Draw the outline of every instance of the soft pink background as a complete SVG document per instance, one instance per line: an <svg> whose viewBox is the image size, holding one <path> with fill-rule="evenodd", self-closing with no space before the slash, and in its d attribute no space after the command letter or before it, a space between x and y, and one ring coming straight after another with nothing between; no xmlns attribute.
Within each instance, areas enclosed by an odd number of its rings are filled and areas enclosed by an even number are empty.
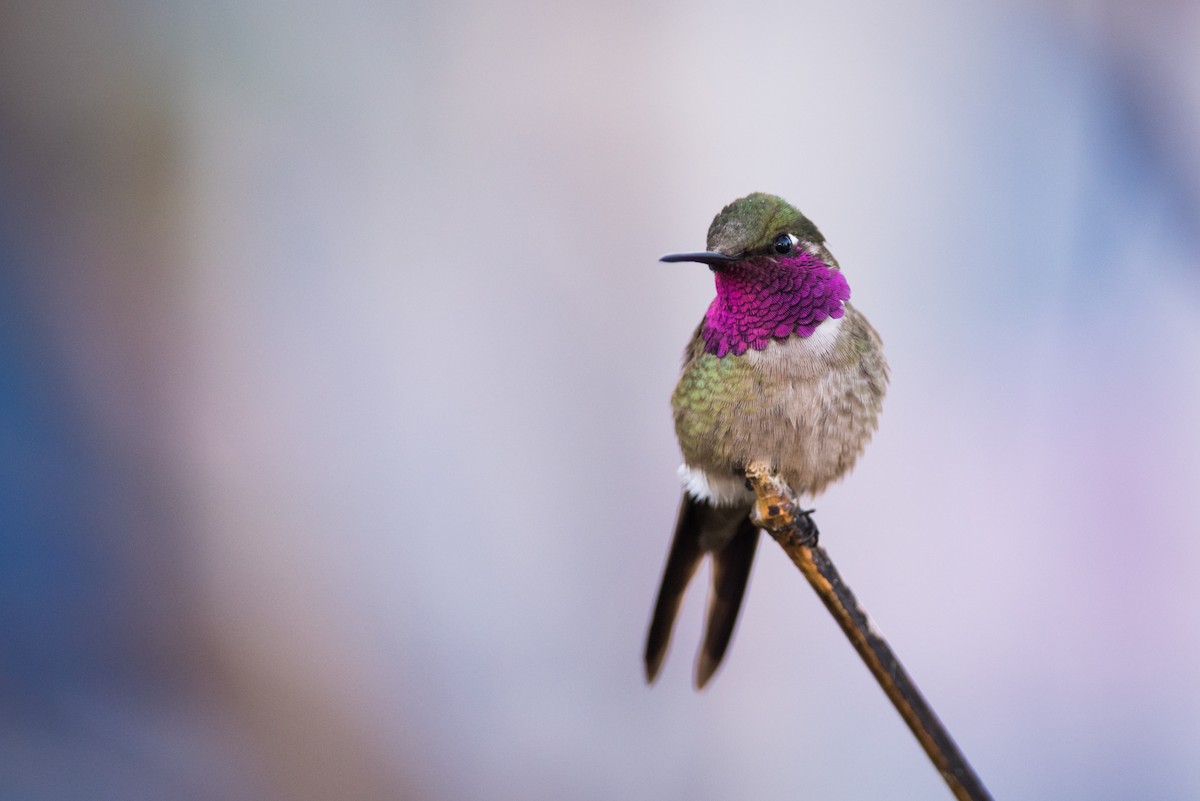
<svg viewBox="0 0 1200 801"><path fill-rule="evenodd" d="M659 254L701 247L709 219L729 200L756 189L785 195L820 225L887 348L894 376L880 431L855 473L816 503L826 546L998 799L1196 799L1200 792L1200 5L1174 2L797 3L307 2L109 3L8 6L0 18L0 798L28 799L948 799L916 744L812 594L773 545L762 548L730 658L707 693L689 686L703 598L692 593L659 685L644 687L639 652L679 496L668 400L683 345L713 292L704 267L658 264Z"/></svg>

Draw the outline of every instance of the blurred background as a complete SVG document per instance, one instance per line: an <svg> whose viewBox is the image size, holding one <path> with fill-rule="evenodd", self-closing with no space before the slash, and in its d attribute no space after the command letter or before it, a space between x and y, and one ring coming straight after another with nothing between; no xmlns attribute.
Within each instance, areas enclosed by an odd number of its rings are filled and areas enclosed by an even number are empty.
<svg viewBox="0 0 1200 801"><path fill-rule="evenodd" d="M1200 4L1180 2L791 3L313 2L164 2L6 4L0 16L0 797L7 799L947 799L950 794L816 598L772 542L763 543L730 657L706 693L690 688L704 594L694 586L658 685L644 687L639 654L677 508L677 456L668 404L683 346L713 293L707 269L656 262L662 253L699 248L714 213L751 190L782 194L821 225L863 309L883 336L894 377L879 433L854 473L816 502L825 546L998 799L1195 799L1200 793Z"/></svg>

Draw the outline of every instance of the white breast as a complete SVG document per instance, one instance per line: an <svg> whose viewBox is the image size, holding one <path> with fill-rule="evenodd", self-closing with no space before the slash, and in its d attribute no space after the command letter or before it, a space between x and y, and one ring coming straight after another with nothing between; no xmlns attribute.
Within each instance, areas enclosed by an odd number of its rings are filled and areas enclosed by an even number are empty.
<svg viewBox="0 0 1200 801"><path fill-rule="evenodd" d="M775 378L784 380L813 377L827 370L827 363L834 351L843 322L843 318L829 318L822 322L810 337L791 337L785 340L773 340L762 351L750 349L743 355L751 364Z"/></svg>

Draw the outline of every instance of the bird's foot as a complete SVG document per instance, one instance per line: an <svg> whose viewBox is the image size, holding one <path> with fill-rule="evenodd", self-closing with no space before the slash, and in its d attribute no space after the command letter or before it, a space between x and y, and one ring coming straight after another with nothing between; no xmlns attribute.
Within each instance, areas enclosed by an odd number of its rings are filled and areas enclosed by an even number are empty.
<svg viewBox="0 0 1200 801"><path fill-rule="evenodd" d="M790 488L768 467L759 463L753 463L746 470L746 476L756 495L756 500L751 512L751 519L756 525L769 531L776 537L786 536L797 545L811 547L817 545L819 532L811 517L813 510L804 510L800 508Z"/></svg>

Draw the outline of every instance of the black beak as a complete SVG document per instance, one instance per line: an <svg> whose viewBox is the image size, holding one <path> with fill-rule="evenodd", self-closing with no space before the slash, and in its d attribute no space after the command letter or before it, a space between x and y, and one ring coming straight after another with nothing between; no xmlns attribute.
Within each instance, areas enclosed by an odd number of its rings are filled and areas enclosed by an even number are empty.
<svg viewBox="0 0 1200 801"><path fill-rule="evenodd" d="M713 268L738 261L738 257L728 256L720 253L708 251L710 252L697 252L670 254L661 257L660 261L669 263L680 262L696 262L706 264Z"/></svg>

